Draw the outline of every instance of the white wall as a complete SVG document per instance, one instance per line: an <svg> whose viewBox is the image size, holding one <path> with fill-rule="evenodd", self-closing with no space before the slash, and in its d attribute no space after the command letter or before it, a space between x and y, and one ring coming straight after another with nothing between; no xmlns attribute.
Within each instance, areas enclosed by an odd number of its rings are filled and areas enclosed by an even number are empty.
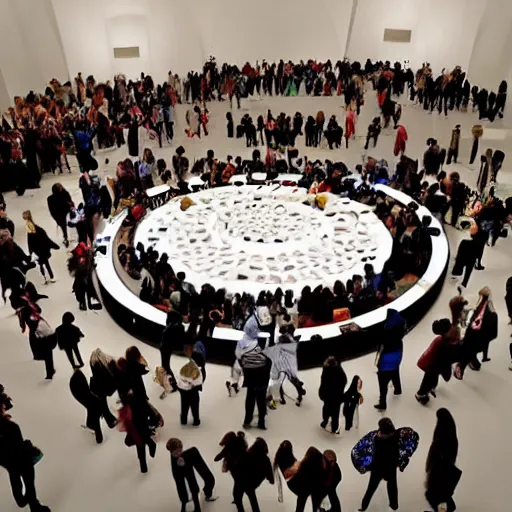
<svg viewBox="0 0 512 512"><path fill-rule="evenodd" d="M473 42L477 32L479 23L487 0L359 0L351 39L348 50L349 58L363 62L368 58L375 60L409 60L411 66L418 68L425 61L430 62L435 71L440 71L443 67L452 68L457 64L466 69L469 63ZM383 41L384 28L412 30L411 43L391 43Z"/></svg>
<svg viewBox="0 0 512 512"><path fill-rule="evenodd" d="M88 0L88 11L95 16L75 16L83 7L83 0L51 0L59 26L70 73L73 78L79 70L85 75L94 74L98 80L109 79L114 72L123 71L132 75L137 62L112 60L112 41L122 39L124 46L144 45L149 53L137 63L144 67L137 70L152 74L157 81L164 81L169 70L182 74L192 69L200 69L209 55L214 55L219 62L227 61L242 64L247 61L285 59L297 60L310 58L327 59L342 59L345 49L352 0L320 0L315 3L288 0ZM141 23L140 32L129 20L136 19Z"/></svg>

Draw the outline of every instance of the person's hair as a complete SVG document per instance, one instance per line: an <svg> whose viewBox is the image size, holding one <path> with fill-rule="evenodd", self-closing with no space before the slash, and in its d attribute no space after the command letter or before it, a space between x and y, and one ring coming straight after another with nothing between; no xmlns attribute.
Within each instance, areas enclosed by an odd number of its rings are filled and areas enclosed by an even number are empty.
<svg viewBox="0 0 512 512"><path fill-rule="evenodd" d="M75 320L75 319L74 315L70 312L67 312L63 314L62 319L62 323L65 324L72 324Z"/></svg>
<svg viewBox="0 0 512 512"><path fill-rule="evenodd" d="M317 124L321 124L324 123L325 119L325 116L323 111L318 111L317 115L315 120Z"/></svg>
<svg viewBox="0 0 512 512"><path fill-rule="evenodd" d="M274 461L274 467L278 467L282 471L292 466L296 461L293 451L293 446L291 442L285 439L279 446L275 454Z"/></svg>
<svg viewBox="0 0 512 512"><path fill-rule="evenodd" d="M155 162L155 158L150 148L145 148L144 151L143 156L143 160L148 163L151 164L152 164Z"/></svg>
<svg viewBox="0 0 512 512"><path fill-rule="evenodd" d="M166 449L170 452L174 452L176 449L184 447L183 446L183 444L181 440L177 438L171 438L167 441L166 445Z"/></svg>
<svg viewBox="0 0 512 512"><path fill-rule="evenodd" d="M157 162L157 169L160 171L164 171L166 168L167 167L166 162L164 159L158 159Z"/></svg>
<svg viewBox="0 0 512 512"><path fill-rule="evenodd" d="M185 154L185 148L184 150L183 146L179 146L176 150L176 152L179 156L183 156L181 155Z"/></svg>
<svg viewBox="0 0 512 512"><path fill-rule="evenodd" d="M436 414L437 422L433 436L433 440L428 453L426 464L426 471L429 473L434 463L442 457L445 463L455 464L458 452L458 443L456 425L453 417L447 408L439 408Z"/></svg>
<svg viewBox="0 0 512 512"><path fill-rule="evenodd" d="M209 160L214 158L214 154L215 155L213 150L211 149L210 148L207 152L207 159L209 159Z"/></svg>
<svg viewBox="0 0 512 512"><path fill-rule="evenodd" d="M334 367L339 366L339 364L337 360L334 356L330 356L328 357L327 357L323 364L324 367Z"/></svg>
<svg viewBox="0 0 512 512"><path fill-rule="evenodd" d="M185 272L181 271L177 273L177 276L178 280L182 281L185 280L186 276Z"/></svg>
<svg viewBox="0 0 512 512"><path fill-rule="evenodd" d="M52 187L52 194L56 194L63 190L64 190L64 188L61 183L54 183Z"/></svg>
<svg viewBox="0 0 512 512"><path fill-rule="evenodd" d="M142 356L140 351L136 346L132 346L126 349L126 360L130 362L139 362L142 358Z"/></svg>
<svg viewBox="0 0 512 512"><path fill-rule="evenodd" d="M269 451L269 449L267 443L263 438L259 437L257 437L255 441L248 451L254 454L255 453L263 454L264 455L268 455Z"/></svg>
<svg viewBox="0 0 512 512"><path fill-rule="evenodd" d="M449 332L451 328L452 324L450 320L446 318L442 318L444 319L434 321L432 325L432 329L433 333L439 336L443 336Z"/></svg>
<svg viewBox="0 0 512 512"><path fill-rule="evenodd" d="M22 214L22 218L27 221L33 223L33 220L32 215L30 210L24 210Z"/></svg>
<svg viewBox="0 0 512 512"><path fill-rule="evenodd" d="M395 428L393 423L390 418L385 417L381 419L380 419L378 423L379 430L382 434L389 435L394 433L395 432Z"/></svg>

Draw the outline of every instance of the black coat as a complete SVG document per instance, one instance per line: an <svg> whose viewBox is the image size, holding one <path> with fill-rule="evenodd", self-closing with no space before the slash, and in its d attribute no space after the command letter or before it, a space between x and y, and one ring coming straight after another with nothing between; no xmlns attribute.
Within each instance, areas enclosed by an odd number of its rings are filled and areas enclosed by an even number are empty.
<svg viewBox="0 0 512 512"><path fill-rule="evenodd" d="M62 192L48 196L47 201L49 211L53 219L58 223L65 221L67 215L70 211L73 203L69 193L65 190L60 191Z"/></svg>
<svg viewBox="0 0 512 512"><path fill-rule="evenodd" d="M56 243L51 240L44 229L36 225L36 229L35 233L28 233L27 236L28 248L30 253L33 253L41 260L45 261L51 258L51 249L57 250L60 248Z"/></svg>
<svg viewBox="0 0 512 512"><path fill-rule="evenodd" d="M101 409L101 402L99 398L91 392L87 378L81 370L75 370L72 375L69 384L72 395L82 406L88 410L95 409L99 412Z"/></svg>
<svg viewBox="0 0 512 512"><path fill-rule="evenodd" d="M344 399L345 389L347 382L346 374L341 366L324 366L322 373L319 394L320 399L325 402L328 401L336 402L341 404Z"/></svg>

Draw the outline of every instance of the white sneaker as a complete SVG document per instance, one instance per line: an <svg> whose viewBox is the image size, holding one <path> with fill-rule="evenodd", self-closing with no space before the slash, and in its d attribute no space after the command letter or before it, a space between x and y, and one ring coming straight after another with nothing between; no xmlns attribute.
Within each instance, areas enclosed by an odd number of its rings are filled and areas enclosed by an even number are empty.
<svg viewBox="0 0 512 512"><path fill-rule="evenodd" d="M56 283L57 280L55 278L51 278L50 281L50 283Z"/></svg>

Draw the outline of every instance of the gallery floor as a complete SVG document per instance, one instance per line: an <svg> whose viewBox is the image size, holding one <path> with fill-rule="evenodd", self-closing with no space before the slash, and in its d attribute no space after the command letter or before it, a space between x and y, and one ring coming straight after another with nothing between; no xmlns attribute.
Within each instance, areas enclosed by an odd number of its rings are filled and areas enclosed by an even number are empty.
<svg viewBox="0 0 512 512"><path fill-rule="evenodd" d="M25 436L41 447L45 455L37 467L37 485L41 501L51 507L54 512L171 511L179 508L165 443L170 436L180 437L186 446L198 446L216 474L218 501L204 504L205 512L234 511L231 501L231 479L212 459L225 432L242 428L244 393L229 399L224 386L229 368L211 365L201 399L201 428L179 426L179 396L173 394L160 402L158 388L147 375L146 384L151 401L162 412L166 423L159 433L157 457L149 460L149 474L140 475L135 449L123 445L123 434L104 428L105 442L97 446L92 436L80 426L85 422L85 411L69 394L70 365L62 351L55 355L57 372L52 382L45 381L43 364L32 361L27 336L21 333L16 316L8 305L0 306L1 334L0 380L14 400L13 418L19 423ZM435 423L435 409L447 406L457 422L459 441L459 466L464 472L455 497L459 510L466 512L502 512L509 509L512 495L509 476L512 373L508 369L508 347L510 331L503 297L506 280L512 272L511 240L500 240L496 248L487 248L483 260L486 271L473 273L466 297L474 303L479 287L490 286L500 318L500 337L491 346L492 361L485 364L479 373L468 371L465 380L439 384L438 397L424 408L413 398L422 376L415 362L432 338L431 321L448 315L448 300L457 293L455 286L448 278L437 302L405 340L404 361L402 365L403 396L390 398L387 413L397 426L412 426L421 435L420 447L405 472L399 476L399 499L402 511L420 512L428 508L423 497L425 461ZM360 410L360 428L335 438L319 428L321 405L317 395L320 369L301 373L308 394L300 408L290 403L268 414L268 429L263 435L273 453L282 440L291 439L298 457L310 446L335 449L344 475L339 491L344 511L357 509L369 477L357 474L350 461L350 449L361 436L374 429L381 415L372 407L378 396L373 354L344 364L349 379L356 373L362 378L365 401ZM119 357L129 345L137 344L153 369L159 362L159 352L134 340L115 324L106 311L80 313L71 291L71 280L65 268L66 254L62 247L51 260L58 282L45 287L36 269L28 275L50 298L42 302L43 312L52 325L58 325L63 312L72 311L86 336L80 347L85 360L96 347ZM474 114L450 113L448 117L427 114L404 100L403 123L409 132L408 155L416 157L422 154L426 139L434 135L446 148L454 124L461 123L464 137L461 148L461 164L449 167L460 172L463 180L474 186L478 169L468 167L471 126L478 120ZM7 193L8 214L17 224L16 242L27 248L21 212L31 209L36 223L44 227L50 236L60 241L45 204L52 184L59 180L79 199L77 186L78 174L76 166L70 176L44 177L41 188L20 198ZM183 143L192 162L212 147L220 158L250 154L243 140L226 139L225 118L227 103L211 105L210 135L202 140L187 140L183 134L185 106L177 108L177 135L173 148ZM339 98L274 98L244 102L254 119L271 108L275 116L282 110L293 116L296 111L315 115L318 109L344 120ZM358 137L347 151L309 150L305 153L311 158L343 159L351 168L361 161L367 124L378 113L373 93L369 93L357 126ZM294 497L286 494L284 504L277 503L277 490L265 483L258 492L261 511L294 511ZM384 131L377 147L368 153L393 163L394 130ZM488 131L489 137L503 140L482 141L481 150L492 147L512 154L512 144L506 131ZM7 473L0 473L0 503L2 512L14 512L17 508L11 497ZM512 188L512 173L507 159L499 176L499 194L505 197ZM387 511L385 487L379 488L369 511ZM102 170L103 174L114 173L116 162L125 156L125 148L106 154L111 163ZM447 227L453 254L462 235ZM174 149L167 147L154 152L169 161ZM260 431L252 430L248 437L261 435ZM179 367L181 361L175 358L172 366ZM297 146L303 151L303 138Z"/></svg>

